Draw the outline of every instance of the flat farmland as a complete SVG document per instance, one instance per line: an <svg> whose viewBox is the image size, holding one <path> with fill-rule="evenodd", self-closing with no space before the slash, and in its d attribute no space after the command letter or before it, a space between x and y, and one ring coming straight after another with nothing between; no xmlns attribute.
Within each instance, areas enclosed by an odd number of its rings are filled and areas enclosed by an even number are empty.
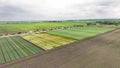
<svg viewBox="0 0 120 68"><path fill-rule="evenodd" d="M76 40L71 39L58 36L47 34L33 34L31 35L22 35L23 38L31 42L39 47L43 48L44 50L48 50L53 49L60 46L74 42Z"/></svg>
<svg viewBox="0 0 120 68"><path fill-rule="evenodd" d="M61 23L57 22L43 22L31 23L27 23L23 22L25 23L0 23L0 35L3 35L4 33L15 34L19 32L26 32L31 30L35 31L34 30L38 29L39 30L44 29L48 29L62 27L66 27L76 25L86 25L86 23L82 22L59 22Z"/></svg>
<svg viewBox="0 0 120 68"><path fill-rule="evenodd" d="M100 27L96 27L95 26L91 27L82 27L69 29L54 31L46 32L50 34L51 34L65 37L74 39L79 40L93 36L103 33L104 33L113 29L113 28Z"/></svg>
<svg viewBox="0 0 120 68"><path fill-rule="evenodd" d="M35 47L36 46L28 42L21 38L22 37L14 36L16 37L12 37L0 38L0 64L1 64L13 61L19 59L23 58L24 57L31 56L35 54L37 54L43 51L42 49Z"/></svg>
<svg viewBox="0 0 120 68"><path fill-rule="evenodd" d="M86 39L70 44L67 45L60 48L55 49L41 55L42 54L40 54L33 57L28 58L30 59L25 59L20 61L16 61L13 63L11 63L3 65L0 66L2 68L33 68L120 68L120 43L120 29L109 32L98 36Z"/></svg>

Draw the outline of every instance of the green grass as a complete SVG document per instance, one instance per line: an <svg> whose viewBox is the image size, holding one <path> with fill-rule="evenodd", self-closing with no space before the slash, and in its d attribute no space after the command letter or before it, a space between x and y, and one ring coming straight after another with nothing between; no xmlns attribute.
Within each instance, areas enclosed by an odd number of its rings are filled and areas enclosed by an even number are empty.
<svg viewBox="0 0 120 68"><path fill-rule="evenodd" d="M1 35L5 33L14 34L14 33L23 32L31 30L33 30L40 29L38 30L45 29L55 28L58 27L62 27L76 25L85 25L85 23L79 22L57 22L59 23L55 22L44 22L42 23L17 23L11 24L13 23L9 24L3 24L5 23L2 24L1 22L0 27L0 35Z"/></svg>
<svg viewBox="0 0 120 68"><path fill-rule="evenodd" d="M0 64L6 63L11 61L19 59L27 56L32 56L30 55L36 54L42 52L42 50L36 47L32 44L26 41L20 37L16 36L14 37L0 38Z"/></svg>
<svg viewBox="0 0 120 68"><path fill-rule="evenodd" d="M63 30L54 31L48 32L47 33L56 35L70 38L79 40L82 39L86 38L100 34L111 30L114 28L99 27L94 27L96 26L92 27L87 27L75 28Z"/></svg>

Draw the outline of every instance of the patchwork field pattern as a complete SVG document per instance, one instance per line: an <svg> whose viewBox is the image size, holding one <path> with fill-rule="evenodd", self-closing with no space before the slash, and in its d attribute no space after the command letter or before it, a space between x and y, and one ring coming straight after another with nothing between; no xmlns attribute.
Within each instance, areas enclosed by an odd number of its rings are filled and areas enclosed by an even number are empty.
<svg viewBox="0 0 120 68"><path fill-rule="evenodd" d="M65 46L60 48L49 51L48 52L41 55L42 54L38 54L37 56L32 57L28 59L24 59L24 61L16 62L0 66L2 68L34 68L32 67L37 68L68 68L120 68L120 29L118 29L107 33L105 33L101 35L87 39L82 40Z"/></svg>
<svg viewBox="0 0 120 68"><path fill-rule="evenodd" d="M44 49L45 50L49 50L60 46L74 42L75 40L62 37L58 36L56 36L48 34L33 34L31 35L23 35L22 37L27 40L40 47Z"/></svg>
<svg viewBox="0 0 120 68"><path fill-rule="evenodd" d="M16 36L14 37L0 38L0 64L6 63L11 61L19 59L27 56L31 56L31 55L39 53L43 51L43 50L38 48L32 44L26 41L20 37Z"/></svg>
<svg viewBox="0 0 120 68"><path fill-rule="evenodd" d="M63 30L56 31L48 32L50 34L61 36L74 39L79 40L93 36L103 33L104 33L108 31L112 30L112 28L98 27L83 27L79 28L75 28Z"/></svg>

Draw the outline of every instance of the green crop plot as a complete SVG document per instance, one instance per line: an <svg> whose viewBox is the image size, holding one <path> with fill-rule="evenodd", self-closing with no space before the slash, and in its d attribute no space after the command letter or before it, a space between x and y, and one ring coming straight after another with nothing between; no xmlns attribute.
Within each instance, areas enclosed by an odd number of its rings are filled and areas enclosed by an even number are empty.
<svg viewBox="0 0 120 68"><path fill-rule="evenodd" d="M5 34L3 33L15 34L19 32L26 32L26 31L39 29L39 30L43 29L47 29L60 27L64 27L76 25L84 25L87 23L79 22L59 22L61 23L57 22L59 23L53 22L45 22L41 23L16 23L12 24L14 23L4 24L5 23L1 24L0 25L0 35Z"/></svg>
<svg viewBox="0 0 120 68"><path fill-rule="evenodd" d="M75 28L63 30L53 31L47 33L57 35L70 38L79 40L82 39L86 38L100 34L108 31L112 30L112 28L98 27L83 27L79 28Z"/></svg>
<svg viewBox="0 0 120 68"><path fill-rule="evenodd" d="M23 35L22 37L27 40L33 43L34 44L35 44L40 47L44 49L45 50L49 50L60 46L74 42L75 40L62 37L52 35L48 34L33 34L31 35Z"/></svg>
<svg viewBox="0 0 120 68"><path fill-rule="evenodd" d="M0 38L0 64L6 63L11 61L19 59L27 56L32 56L30 55L36 54L42 52L42 50L36 47L32 44L26 41L20 37L16 36L14 37Z"/></svg>

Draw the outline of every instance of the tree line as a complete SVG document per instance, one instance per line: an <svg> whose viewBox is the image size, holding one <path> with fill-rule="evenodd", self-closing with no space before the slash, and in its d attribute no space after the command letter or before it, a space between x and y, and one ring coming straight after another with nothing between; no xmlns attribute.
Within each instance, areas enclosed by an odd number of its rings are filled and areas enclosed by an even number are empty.
<svg viewBox="0 0 120 68"><path fill-rule="evenodd" d="M119 21L97 21L95 22L101 25L113 25L118 26L120 23Z"/></svg>

